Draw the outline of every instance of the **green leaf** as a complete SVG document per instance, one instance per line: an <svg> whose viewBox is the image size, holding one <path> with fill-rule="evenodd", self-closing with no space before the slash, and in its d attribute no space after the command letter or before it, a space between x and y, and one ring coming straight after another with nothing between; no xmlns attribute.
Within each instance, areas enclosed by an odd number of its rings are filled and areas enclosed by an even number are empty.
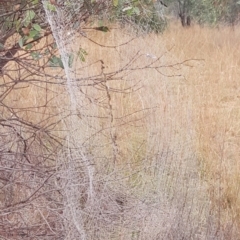
<svg viewBox="0 0 240 240"><path fill-rule="evenodd" d="M73 66L74 56L72 53L69 55L68 62L68 66L71 68Z"/></svg>
<svg viewBox="0 0 240 240"><path fill-rule="evenodd" d="M34 46L32 44L28 44L25 48L25 50L28 50L32 48Z"/></svg>
<svg viewBox="0 0 240 240"><path fill-rule="evenodd" d="M37 31L39 31L37 32L41 31L41 28L39 24L33 24L33 28Z"/></svg>
<svg viewBox="0 0 240 240"><path fill-rule="evenodd" d="M77 55L79 59L83 62L85 62L85 56L88 55L86 51L80 47L78 52Z"/></svg>
<svg viewBox="0 0 240 240"><path fill-rule="evenodd" d="M28 10L27 13L27 15L30 20L34 19L35 15L35 12L32 10Z"/></svg>
<svg viewBox="0 0 240 240"><path fill-rule="evenodd" d="M23 21L24 26L27 27L28 27L30 23L31 23L35 16L35 12L32 10L27 10L25 16L25 17Z"/></svg>
<svg viewBox="0 0 240 240"><path fill-rule="evenodd" d="M20 38L19 41L19 46L22 48L24 44L24 38Z"/></svg>
<svg viewBox="0 0 240 240"><path fill-rule="evenodd" d="M60 68L61 67L63 70L64 68L64 66L62 61L61 58L60 58L58 62Z"/></svg>
<svg viewBox="0 0 240 240"><path fill-rule="evenodd" d="M101 27L96 27L93 29L100 31L106 32L110 31L108 27L106 26L99 26Z"/></svg>
<svg viewBox="0 0 240 240"><path fill-rule="evenodd" d="M4 45L0 43L0 49L4 49Z"/></svg>
<svg viewBox="0 0 240 240"><path fill-rule="evenodd" d="M127 14L128 16L132 16L134 12L134 9L133 8L129 10L128 9Z"/></svg>
<svg viewBox="0 0 240 240"><path fill-rule="evenodd" d="M29 38L33 38L39 34L39 32L35 30L31 30L29 34Z"/></svg>
<svg viewBox="0 0 240 240"><path fill-rule="evenodd" d="M135 15L140 15L140 11L138 7L134 7L133 9L133 13L137 14Z"/></svg>
<svg viewBox="0 0 240 240"><path fill-rule="evenodd" d="M21 20L17 20L16 22L15 20L15 26L18 33L21 26Z"/></svg>
<svg viewBox="0 0 240 240"><path fill-rule="evenodd" d="M35 60L39 60L42 56L39 52L31 52L30 54L33 58Z"/></svg>
<svg viewBox="0 0 240 240"><path fill-rule="evenodd" d="M118 6L118 0L113 0L113 4L115 8L116 7Z"/></svg>
<svg viewBox="0 0 240 240"><path fill-rule="evenodd" d="M53 5L49 3L47 5L47 10L51 11L56 12L56 7Z"/></svg>
<svg viewBox="0 0 240 240"><path fill-rule="evenodd" d="M39 0L33 0L32 3L33 4L35 5L39 3Z"/></svg>
<svg viewBox="0 0 240 240"><path fill-rule="evenodd" d="M64 4L66 6L70 7L74 4L70 1L65 1Z"/></svg>
<svg viewBox="0 0 240 240"><path fill-rule="evenodd" d="M60 67L64 69L64 66L62 61L60 57L54 56L53 57L49 59L49 65L52 67Z"/></svg>

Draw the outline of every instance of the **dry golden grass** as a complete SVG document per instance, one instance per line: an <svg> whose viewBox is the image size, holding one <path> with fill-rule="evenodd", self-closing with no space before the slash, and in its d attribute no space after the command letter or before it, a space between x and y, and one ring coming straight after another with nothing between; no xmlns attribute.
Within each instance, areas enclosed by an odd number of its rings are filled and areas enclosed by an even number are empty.
<svg viewBox="0 0 240 240"><path fill-rule="evenodd" d="M23 88L12 91L3 101L15 108L25 107L32 110L21 110L18 115L29 121L40 123L62 120L52 130L54 134L64 138L69 135L79 141L79 145L85 144L85 148L95 161L96 166L103 176L115 169L121 169L119 176L127 178L120 183L130 186L130 192L141 198L154 199L165 208L164 222L158 220L164 216L155 214L154 210L147 216L151 219L138 226L132 225L132 228L140 229L147 226L150 230L139 234L139 239L159 239L163 236L167 239L191 239L202 239L207 234L211 237L216 236L212 232L216 224L229 239L236 239L233 235L240 224L239 172L240 142L240 86L238 77L240 72L239 47L240 29L224 27L217 29L209 29L196 26L186 29L174 24L160 36L152 35L136 38L132 41L133 36L126 31L114 29L107 33L88 31L86 35L97 43L78 37L73 41L77 51L80 46L88 52L86 60L77 71L78 77L100 76L104 81L104 76L123 67L136 55L137 58L123 75L120 71L100 88L82 87L81 93L86 94L86 109L79 109L79 119L68 126L68 122L64 123L64 118L70 111L69 97L65 87L44 83L40 83L47 77L28 75L26 79L37 78L40 82L19 85ZM208 226L212 214L214 219L210 224L212 228ZM45 73L53 73L53 69L47 69ZM88 118L92 115L98 116L98 118ZM151 221L160 222L154 226ZM99 45L118 47L108 48ZM7 69L15 68L8 64ZM59 75L64 74L57 69ZM119 91L110 91L115 88Z"/></svg>
<svg viewBox="0 0 240 240"><path fill-rule="evenodd" d="M150 59L146 58L147 53L157 56L162 56L162 65L166 65L187 60L193 60L173 68L163 69L164 74L175 75L175 77L164 77L151 70L141 70L133 73L131 77L142 81L143 88L135 94L131 94L128 102L119 96L115 98L117 106L125 111L147 108L157 108L139 130L135 130L132 126L128 129L124 126L125 131L119 128L119 134L128 138L122 137L123 149L129 148L128 154L135 151L134 146L137 137L139 142L146 144L144 149L153 149L154 144L163 148L172 145L173 149L182 148L183 155L187 150L180 145L187 140L190 131L196 131L193 142L197 156L200 160L202 181L208 181L208 189L213 207L217 213L217 217L225 229L236 224L239 226L240 222L239 216L240 212L239 182L240 136L240 85L239 81L240 69L239 55L240 47L239 42L240 28L221 27L217 29L211 29L195 26L188 29L183 29L177 25L173 25L161 36L149 36L135 40L124 47L117 49L102 49L98 51L95 46L88 45L89 56L103 58L107 68L114 69L123 64L139 50L143 56L141 60L142 65ZM102 44L119 44L130 38L121 32L113 31L115 33L94 33L93 38ZM176 78L178 74L182 76ZM159 144L159 140L164 142ZM91 55L92 50L95 54Z"/></svg>
<svg viewBox="0 0 240 240"><path fill-rule="evenodd" d="M180 59L203 59L198 66L193 66L186 76L186 82L189 86L189 95L192 95L192 99L195 113L194 118L195 128L197 132L196 147L203 166L202 172L209 185L209 189L212 199L221 219L224 222L230 225L235 223L240 224L240 220L239 216L240 212L239 206L240 202L239 189L239 177L240 167L239 163L240 155L240 89L239 76L240 72L239 57L240 44L239 44L240 30L238 26L234 28L226 27L221 27L218 29L208 29L195 26L188 29L181 29L174 27L164 34L162 38L169 47L173 46L172 52Z"/></svg>
<svg viewBox="0 0 240 240"><path fill-rule="evenodd" d="M185 168L192 162L181 160L193 155L199 159L201 180L206 181L211 204L222 227L229 235L240 225L239 192L239 186L240 128L240 112L239 55L240 46L238 42L240 35L240 28L221 27L217 29L211 29L195 26L188 29L182 29L178 24L172 27L160 36L152 35L138 38L124 46L112 49L99 47L88 42L84 45L89 53L89 60L101 59L105 62L106 72L115 69L123 65L139 51L142 56L135 62L134 66L146 65L153 60L146 55L160 56L161 74L154 69L145 69L132 72L121 84L131 84L139 79L141 88L136 92L129 94L112 94L112 103L116 110L114 114L115 118L122 117L131 112L147 109L152 109L141 114L141 121L136 121L138 116L128 119L131 124L115 128L119 150L123 154L122 161L136 162L130 164L130 173L139 163L139 159L144 162L147 158L151 166L151 157L170 148L178 157L171 164L172 180L168 179L164 181L179 181L184 184L179 176L175 177L176 172L180 175L191 175ZM112 30L109 34L94 32L87 35L101 44L109 45L120 44L132 38L122 31ZM170 64L184 62L172 67L164 67ZM139 185L143 184L141 180L137 179ZM187 177L188 181L192 181L191 177ZM131 180L136 184L136 179Z"/></svg>

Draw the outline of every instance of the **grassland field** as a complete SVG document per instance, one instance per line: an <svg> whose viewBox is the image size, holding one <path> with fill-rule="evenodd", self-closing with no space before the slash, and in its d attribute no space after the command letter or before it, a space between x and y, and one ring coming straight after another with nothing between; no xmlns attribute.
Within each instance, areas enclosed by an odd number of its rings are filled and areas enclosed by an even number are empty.
<svg viewBox="0 0 240 240"><path fill-rule="evenodd" d="M48 128L52 135L65 141L69 138L70 145L84 147L84 154L91 158L95 167L97 183L104 177L109 178L109 188L120 189L119 184L125 189L125 193L142 200L157 203L157 210L152 209L147 215L146 210L139 210L139 202L132 204L129 211L142 213L135 214L134 224L126 217L128 223L134 231L125 227L121 229L122 237L111 235L101 235L100 239L240 239L240 122L240 26L212 28L194 26L184 29L177 23L172 23L166 31L159 35L151 34L136 37L131 31L114 26L106 33L97 31L87 30L87 38L76 36L74 43L77 52L80 46L87 52L86 61L75 64L75 77L84 83L74 91L82 103L77 103L77 113L74 119L68 120L72 110L68 87L58 84L48 84L56 78L65 75L62 69L46 67L42 75L37 74L40 70L30 72L18 69L15 63L10 62L4 69L11 77L6 75L0 78L1 83L10 83L14 77L21 76L25 81L13 87L2 100L1 109L3 118L10 118L13 113L4 107L18 109L14 114L24 120ZM55 149L43 136L39 135L48 151ZM42 154L43 150L36 147L32 150L35 156ZM18 56L31 58L20 51ZM36 48L43 46L46 40L42 40ZM47 164L52 165L61 160L53 160ZM0 202L7 201L0 193ZM44 65L46 60L39 60L40 65ZM1 127L2 136L5 130ZM73 81L71 89L76 85ZM20 200L24 197L18 194ZM148 216L141 222L143 216ZM86 85L90 80L91 86ZM50 36L47 41L52 41Z"/></svg>

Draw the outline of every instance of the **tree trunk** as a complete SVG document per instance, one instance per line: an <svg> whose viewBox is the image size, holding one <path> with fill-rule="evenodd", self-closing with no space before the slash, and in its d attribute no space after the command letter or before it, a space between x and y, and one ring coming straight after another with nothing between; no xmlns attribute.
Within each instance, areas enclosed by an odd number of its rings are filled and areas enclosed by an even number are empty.
<svg viewBox="0 0 240 240"><path fill-rule="evenodd" d="M179 4L179 15L181 22L182 26L185 27L190 26L191 24L191 18L189 14L188 13L188 2L186 0L184 1L179 0L178 2Z"/></svg>

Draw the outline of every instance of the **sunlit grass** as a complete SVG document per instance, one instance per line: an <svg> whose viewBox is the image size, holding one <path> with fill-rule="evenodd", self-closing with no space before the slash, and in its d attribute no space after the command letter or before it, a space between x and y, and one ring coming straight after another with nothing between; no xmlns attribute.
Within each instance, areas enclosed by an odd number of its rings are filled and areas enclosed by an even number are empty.
<svg viewBox="0 0 240 240"><path fill-rule="evenodd" d="M240 88L239 81L239 74L240 74L238 53L240 48L238 41L240 34L240 30L238 26L234 28L226 27L221 27L218 29L208 29L196 26L182 31L175 27L175 31L169 31L163 37L163 39L169 39L166 44L174 46L172 51L179 57L183 59L195 58L203 60L198 67L193 67L186 77L187 84L189 84L195 110L194 121L197 135L196 142L197 149L201 162L205 166L204 170L205 176L204 180L208 180L210 194L215 210L217 210L222 223L229 227L229 225L239 224L239 166L240 152L239 148L240 138L239 134L240 126L240 97L239 92Z"/></svg>
<svg viewBox="0 0 240 240"><path fill-rule="evenodd" d="M83 109L79 107L74 120L67 120L71 114L71 104L67 87L55 84L43 83L47 80L54 81L47 74L64 75L59 69L45 69L45 76L27 75L23 72L19 75L36 81L18 84L16 90L11 91L4 100L7 105L19 109L18 116L27 121L50 127L49 131L63 140L70 139L75 148L81 146L81 151L89 157L96 168L96 182L106 178L107 184L117 192L124 188L124 197L132 196L126 204L126 212L133 213L139 211L133 219L136 223L130 222L128 213L125 214L131 229L120 228L124 238L124 231L128 232L126 239L179 239L185 238L201 239L205 236L220 238L224 235L233 240L240 223L239 193L240 121L239 46L240 29L224 27L217 29L209 29L196 26L186 29L174 24L160 36L153 35L134 38L130 33L115 26L107 33L90 31L86 33L94 42L78 37L74 43L77 49L81 47L87 51L86 61L81 63L76 76L80 78L94 76L103 78L108 74L122 68L137 55L129 68L123 73L119 72L98 88L82 86L78 94L86 96ZM7 119L12 113L3 111ZM13 70L14 66L9 64L6 69ZM221 236L216 233L217 229L221 232ZM5 82L10 80L6 77Z"/></svg>

